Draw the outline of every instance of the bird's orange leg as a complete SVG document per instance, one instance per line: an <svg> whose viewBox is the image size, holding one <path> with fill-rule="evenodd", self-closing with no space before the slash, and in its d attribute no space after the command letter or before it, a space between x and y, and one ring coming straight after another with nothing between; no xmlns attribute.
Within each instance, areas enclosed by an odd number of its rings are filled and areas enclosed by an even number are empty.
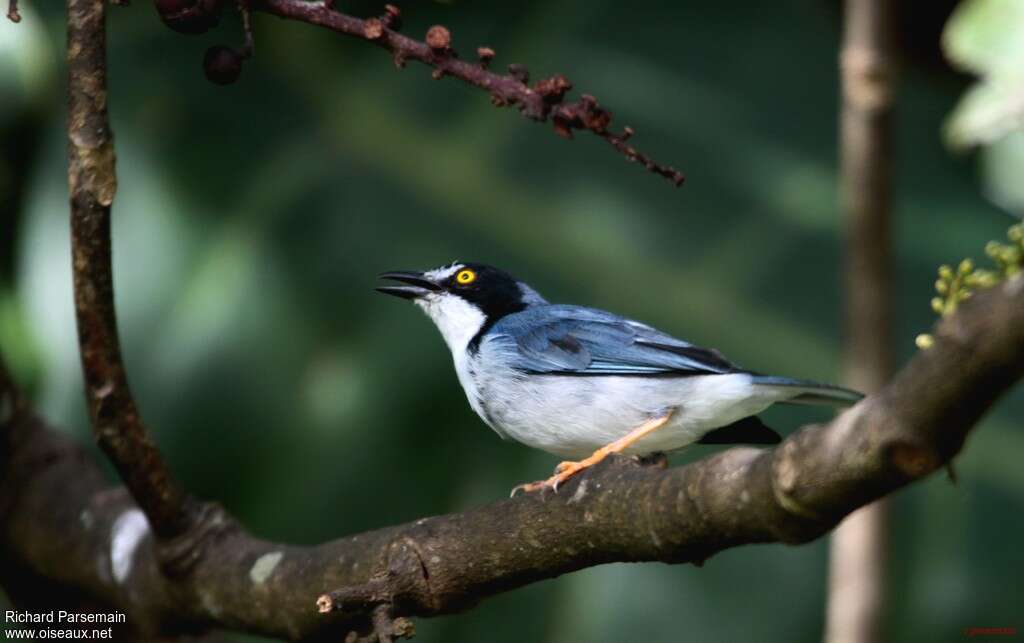
<svg viewBox="0 0 1024 643"><path fill-rule="evenodd" d="M546 480L518 485L510 492L513 496L519 491L530 492L550 488L557 492L558 487L564 482L577 473L601 461L611 454L620 452L666 424L675 410L671 409L663 415L649 420L626 435L605 446L598 449L590 456L580 461L565 461L558 464L555 469L555 474Z"/></svg>

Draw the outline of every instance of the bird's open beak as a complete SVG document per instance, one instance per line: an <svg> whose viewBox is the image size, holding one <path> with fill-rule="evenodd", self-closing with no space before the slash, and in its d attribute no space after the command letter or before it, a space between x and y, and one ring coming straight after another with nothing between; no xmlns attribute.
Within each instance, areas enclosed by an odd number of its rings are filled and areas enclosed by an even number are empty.
<svg viewBox="0 0 1024 643"><path fill-rule="evenodd" d="M440 291L441 287L427 278L423 273L414 271L392 271L379 274L379 278L397 281L409 285L399 286L380 286L376 288L378 292L412 300L423 297L432 292Z"/></svg>

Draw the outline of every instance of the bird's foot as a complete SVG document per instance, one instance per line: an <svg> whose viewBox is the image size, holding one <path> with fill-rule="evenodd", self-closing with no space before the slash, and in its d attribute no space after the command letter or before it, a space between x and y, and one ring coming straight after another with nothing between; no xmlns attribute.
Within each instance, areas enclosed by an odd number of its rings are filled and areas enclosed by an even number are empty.
<svg viewBox="0 0 1024 643"><path fill-rule="evenodd" d="M579 464L578 462L572 461L564 461L557 464L554 470L554 475L561 473L570 469Z"/></svg>
<svg viewBox="0 0 1024 643"><path fill-rule="evenodd" d="M520 491L527 494L548 488L546 480L539 481L530 483L524 483L516 486L511 490L510 497L515 497Z"/></svg>
<svg viewBox="0 0 1024 643"><path fill-rule="evenodd" d="M611 454L620 452L648 434L665 425L673 414L674 409L670 409L660 416L649 420L623 437L605 446L598 449L590 456L580 461L563 461L556 466L554 475L545 480L519 485L513 488L510 495L515 496L517 492L522 491L526 493L551 489L556 493L560 485L579 472L600 462Z"/></svg>
<svg viewBox="0 0 1024 643"><path fill-rule="evenodd" d="M511 490L512 498L520 491L528 493L550 489L556 493L563 483L576 474L603 459L606 454L602 454L598 458L596 453L592 456L579 462L569 461L560 462L556 467L554 475L545 480L518 485Z"/></svg>

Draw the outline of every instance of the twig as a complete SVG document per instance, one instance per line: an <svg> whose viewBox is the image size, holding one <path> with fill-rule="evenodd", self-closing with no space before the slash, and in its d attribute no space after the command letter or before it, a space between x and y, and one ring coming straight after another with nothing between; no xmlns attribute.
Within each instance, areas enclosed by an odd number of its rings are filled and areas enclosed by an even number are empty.
<svg viewBox="0 0 1024 643"><path fill-rule="evenodd" d="M365 610L386 603L390 603L393 599L393 595L389 580L386 576L372 578L366 583L346 587L326 593L318 597L316 603L318 611L325 614L335 611L348 610L352 611Z"/></svg>
<svg viewBox="0 0 1024 643"><path fill-rule="evenodd" d="M374 609L372 621L375 634L379 643L392 643L395 639L410 638L414 637L415 629L411 620L403 617L395 617L393 613L393 606L389 604L381 604Z"/></svg>
<svg viewBox="0 0 1024 643"><path fill-rule="evenodd" d="M107 113L105 0L68 0L68 42L67 53L69 101L68 136L72 251L76 317L87 400L95 438L118 471L158 535L167 539L183 534L190 527L193 504L175 482L143 424L128 385L118 337L111 268L110 213L116 190L115 155Z"/></svg>
<svg viewBox="0 0 1024 643"><path fill-rule="evenodd" d="M238 8L242 18L242 22L244 38L244 44L241 53L244 58L249 58L253 56L255 52L254 38L251 17L250 0L237 0Z"/></svg>
<svg viewBox="0 0 1024 643"><path fill-rule="evenodd" d="M495 54L491 48L482 47L477 50L479 64L462 61L451 45L451 35L448 29L437 24L427 32L425 41L418 41L403 35L396 30L397 9L390 5L385 18L361 19L335 11L330 4L300 0L253 0L252 9L285 18L325 27L336 32L371 42L390 52L397 66L402 67L411 59L432 67L435 80L449 75L488 92L495 106L516 106L524 116L537 121L553 120L555 132L564 137L571 138L573 129L589 131L607 141L628 160L638 162L649 171L664 177L678 187L685 181L685 175L673 167L659 164L626 143L633 130L627 127L620 134L610 131L612 113L601 107L595 98L584 94L578 101L566 102L565 95L573 86L564 76L558 75L543 79L530 86L528 73L522 65L510 66L508 76L489 71L488 67Z"/></svg>

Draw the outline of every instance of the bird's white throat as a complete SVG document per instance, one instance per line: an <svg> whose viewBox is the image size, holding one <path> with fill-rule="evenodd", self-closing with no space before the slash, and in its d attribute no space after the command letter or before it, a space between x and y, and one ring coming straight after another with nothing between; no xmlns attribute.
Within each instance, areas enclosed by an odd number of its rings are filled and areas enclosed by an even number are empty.
<svg viewBox="0 0 1024 643"><path fill-rule="evenodd" d="M416 305L423 309L438 328L450 350L457 356L466 349L469 342L479 331L486 321L486 317L479 308L456 295L443 293L432 293L415 301Z"/></svg>

